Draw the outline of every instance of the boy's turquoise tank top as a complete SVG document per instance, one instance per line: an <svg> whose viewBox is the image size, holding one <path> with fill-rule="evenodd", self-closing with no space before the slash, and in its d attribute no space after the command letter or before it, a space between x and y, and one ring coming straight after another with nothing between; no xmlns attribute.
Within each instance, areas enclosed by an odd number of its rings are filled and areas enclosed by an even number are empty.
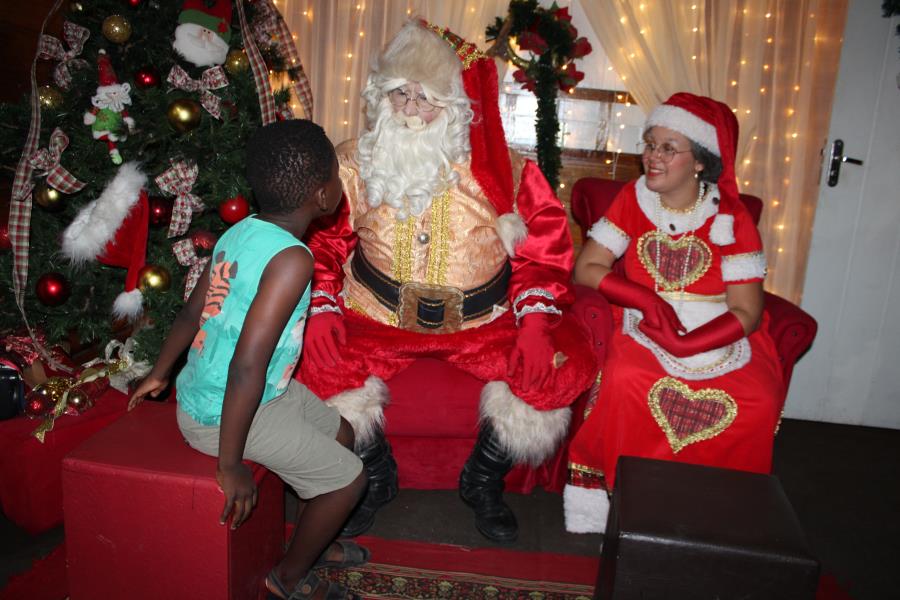
<svg viewBox="0 0 900 600"><path fill-rule="evenodd" d="M248 311L256 295L263 271L273 257L287 247L298 246L310 250L288 231L276 225L250 216L237 223L224 233L216 245L211 258L210 281L199 329L188 352L187 362L176 381L177 397L180 407L201 425L219 425L229 366ZM286 390L300 355L306 316L310 301L310 284L309 284L280 337L268 366L261 404L272 400Z"/></svg>

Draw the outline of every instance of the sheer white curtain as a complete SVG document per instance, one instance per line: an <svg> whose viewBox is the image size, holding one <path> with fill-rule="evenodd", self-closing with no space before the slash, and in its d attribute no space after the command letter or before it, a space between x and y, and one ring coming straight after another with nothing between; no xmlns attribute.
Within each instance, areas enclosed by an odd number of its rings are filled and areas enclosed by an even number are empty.
<svg viewBox="0 0 900 600"><path fill-rule="evenodd" d="M826 141L847 6L847 0L590 0L580 2L617 72L640 105L648 111L678 90L714 97L727 103L735 110L742 128L736 168L741 191L762 197L765 206L760 225L769 263L768 289L795 302L800 302L819 186L820 153Z"/></svg>
<svg viewBox="0 0 900 600"><path fill-rule="evenodd" d="M275 0L296 40L304 68L310 79L314 100L313 120L320 124L335 143L358 136L365 125L360 93L364 87L372 56L378 53L409 17L419 16L447 28L485 50L484 29L497 16L505 16L508 0Z"/></svg>

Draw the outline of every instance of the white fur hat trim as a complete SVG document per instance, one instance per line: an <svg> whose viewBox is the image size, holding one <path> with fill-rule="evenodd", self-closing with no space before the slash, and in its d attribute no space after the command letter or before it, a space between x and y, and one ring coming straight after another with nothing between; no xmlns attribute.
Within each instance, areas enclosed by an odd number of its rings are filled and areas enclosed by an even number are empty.
<svg viewBox="0 0 900 600"><path fill-rule="evenodd" d="M717 156L721 157L716 128L711 124L703 120L686 110L676 106L663 104L653 110L647 120L645 129L655 126L661 126L678 132L710 151Z"/></svg>

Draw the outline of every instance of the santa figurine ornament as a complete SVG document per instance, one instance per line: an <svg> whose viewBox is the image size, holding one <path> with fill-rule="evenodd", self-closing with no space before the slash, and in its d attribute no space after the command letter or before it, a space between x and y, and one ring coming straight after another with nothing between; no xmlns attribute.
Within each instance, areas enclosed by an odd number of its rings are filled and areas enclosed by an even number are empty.
<svg viewBox="0 0 900 600"><path fill-rule="evenodd" d="M107 142L109 154L114 164L119 165L124 161L117 147L115 142L125 140L130 132L134 130L135 122L128 114L125 107L131 103L130 92L131 86L127 83L119 83L109 58L105 51L100 49L98 59L98 87L95 94L91 99L93 108L84 114L84 124L91 126L93 138Z"/></svg>
<svg viewBox="0 0 900 600"><path fill-rule="evenodd" d="M180 56L197 67L206 67L220 65L225 62L231 36L231 17L232 9L231 0L185 0L178 20L179 24L175 31L173 46Z"/></svg>

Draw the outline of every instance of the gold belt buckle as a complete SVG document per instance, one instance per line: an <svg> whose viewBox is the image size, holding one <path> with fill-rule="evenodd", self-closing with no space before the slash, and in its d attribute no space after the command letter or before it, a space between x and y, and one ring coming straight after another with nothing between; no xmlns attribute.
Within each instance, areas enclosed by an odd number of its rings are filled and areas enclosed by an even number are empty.
<svg viewBox="0 0 900 600"><path fill-rule="evenodd" d="M408 282L401 285L399 290L398 323L399 327L408 330L423 333L450 333L460 330L463 322L463 308L464 296L463 291L455 287L441 286L416 282ZM420 324L418 318L418 310L420 302L429 305L438 305L443 304L444 316L442 323L435 327L426 327Z"/></svg>

